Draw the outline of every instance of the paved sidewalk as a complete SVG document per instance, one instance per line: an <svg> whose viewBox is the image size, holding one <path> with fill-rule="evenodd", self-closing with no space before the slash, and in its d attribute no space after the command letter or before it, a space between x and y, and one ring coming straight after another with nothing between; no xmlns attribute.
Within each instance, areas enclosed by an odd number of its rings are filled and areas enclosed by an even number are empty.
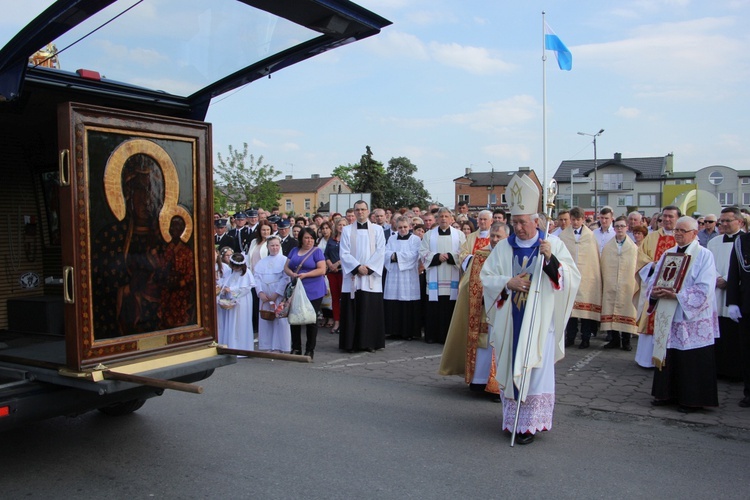
<svg viewBox="0 0 750 500"><path fill-rule="evenodd" d="M604 340L602 336L592 339L590 348L582 350L575 347L567 351L566 357L556 365L556 379L557 385L556 404L584 408L589 410L611 412L638 417L651 417L691 424L725 426L732 428L750 430L750 409L740 408L737 404L742 397L742 382L719 380L719 408L704 410L688 414L679 413L675 407L651 407L653 371L638 366L634 360L637 339L633 339L633 351L603 350ZM348 353L338 350L338 336L330 334L328 329L320 328L318 336L318 344L312 369L330 370L351 375L393 380L457 391L465 391L467 398L477 398L476 393L469 393L462 377L445 377L437 374L443 345L427 344L422 341L387 341L386 348L374 353Z"/></svg>

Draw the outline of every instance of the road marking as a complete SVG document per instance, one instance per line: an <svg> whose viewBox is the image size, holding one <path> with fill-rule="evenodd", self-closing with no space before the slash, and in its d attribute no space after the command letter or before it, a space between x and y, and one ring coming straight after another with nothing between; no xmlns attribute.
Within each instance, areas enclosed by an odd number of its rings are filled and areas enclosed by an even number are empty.
<svg viewBox="0 0 750 500"><path fill-rule="evenodd" d="M574 371L579 371L584 368L596 357L602 353L602 351L596 351L587 355L581 360L569 368L567 372Z"/></svg>
<svg viewBox="0 0 750 500"><path fill-rule="evenodd" d="M342 364L336 364L363 356L365 354L358 354L360 355L355 355L348 358L342 358L330 361L322 365L316 366L313 368L320 369L341 368L361 366L377 365L381 365L395 363L400 363L412 361L416 361L440 358L442 354L405 358L401 358L390 360L381 360L369 362L358 362Z"/></svg>

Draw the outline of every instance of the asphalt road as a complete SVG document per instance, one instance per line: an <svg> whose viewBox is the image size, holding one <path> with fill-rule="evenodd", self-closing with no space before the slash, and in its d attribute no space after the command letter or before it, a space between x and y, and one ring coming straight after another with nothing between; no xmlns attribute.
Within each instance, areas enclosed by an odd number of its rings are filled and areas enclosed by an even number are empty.
<svg viewBox="0 0 750 500"><path fill-rule="evenodd" d="M334 337L323 332L313 365L246 358L201 383L205 390L202 396L173 392L149 401L135 414L114 419L95 412L73 418L58 418L0 434L0 489L3 498L261 498L617 498L749 498L747 466L750 461L750 431L742 426L689 422L672 415L603 410L571 401L564 382L555 413L554 427L530 445L509 447L509 438L499 431L502 406L468 391L461 379L436 376L441 347L417 342L391 342L384 351L351 355L337 352ZM578 357L558 366L558 380L570 381L580 371L584 353L575 353ZM584 363L588 368L599 356Z"/></svg>

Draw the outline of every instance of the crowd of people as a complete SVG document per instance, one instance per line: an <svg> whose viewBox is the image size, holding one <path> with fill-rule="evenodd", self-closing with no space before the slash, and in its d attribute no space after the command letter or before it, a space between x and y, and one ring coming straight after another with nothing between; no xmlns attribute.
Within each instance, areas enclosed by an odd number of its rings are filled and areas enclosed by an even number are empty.
<svg viewBox="0 0 750 500"><path fill-rule="evenodd" d="M509 212L500 209L471 212L465 202L459 203L456 212L440 206L371 209L365 201L358 201L343 214L316 214L311 218L254 208L228 216L215 213L216 274L219 342L237 350L259 350L314 356L319 327L338 335L340 349L347 352L383 350L386 339L420 340L444 345L439 373L462 376L471 390L486 392L492 400L503 402L503 426L520 445L532 442L537 432L551 429L554 403L554 364L568 348L590 349L593 336L607 335L602 349L634 351L634 364L654 371L653 406L674 405L679 411L690 412L718 405L717 377L744 379L744 397L738 405L750 408L750 340L746 334L750 320L750 221L750 215L733 206L701 217L684 216L675 205L647 217L636 211L617 217L611 207L602 207L596 221L579 207L559 211L553 220L538 212L540 193L528 176L513 176L514 192L508 202ZM318 320L305 326L306 342L302 350L301 327L275 314L290 280L302 284Z"/></svg>

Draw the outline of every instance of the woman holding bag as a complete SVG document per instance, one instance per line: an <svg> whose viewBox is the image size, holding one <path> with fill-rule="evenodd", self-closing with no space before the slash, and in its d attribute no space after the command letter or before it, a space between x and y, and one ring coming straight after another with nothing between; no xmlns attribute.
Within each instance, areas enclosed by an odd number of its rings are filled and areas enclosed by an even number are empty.
<svg viewBox="0 0 750 500"><path fill-rule="evenodd" d="M316 236L312 229L306 227L301 229L298 240L299 246L290 251L284 272L293 279L297 279L297 285L302 284L309 300L315 310L316 315L320 310L322 300L326 293L324 276L326 272L326 264L324 254L315 244ZM314 357L318 326L314 319L312 323L306 324L306 341L305 354ZM292 349L291 354L301 354L301 325L291 325Z"/></svg>

